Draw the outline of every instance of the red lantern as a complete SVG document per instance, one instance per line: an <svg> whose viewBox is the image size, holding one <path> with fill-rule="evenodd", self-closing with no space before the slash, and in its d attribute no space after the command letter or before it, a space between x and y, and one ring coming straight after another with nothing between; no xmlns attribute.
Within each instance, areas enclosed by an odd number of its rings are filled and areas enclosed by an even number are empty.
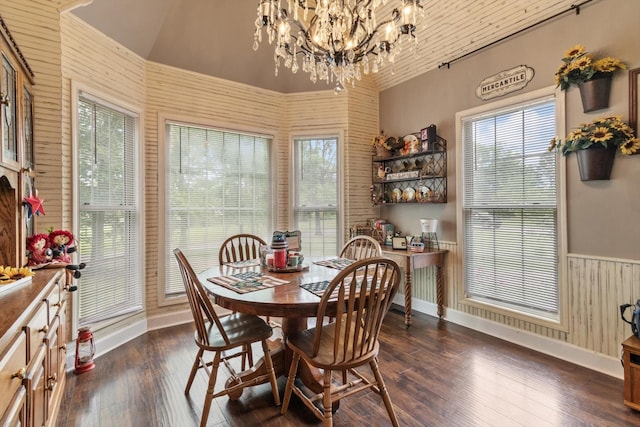
<svg viewBox="0 0 640 427"><path fill-rule="evenodd" d="M75 364L75 373L78 374L92 370L95 366L93 359L95 352L95 346L92 332L89 327L81 327L78 331L78 335L76 341Z"/></svg>

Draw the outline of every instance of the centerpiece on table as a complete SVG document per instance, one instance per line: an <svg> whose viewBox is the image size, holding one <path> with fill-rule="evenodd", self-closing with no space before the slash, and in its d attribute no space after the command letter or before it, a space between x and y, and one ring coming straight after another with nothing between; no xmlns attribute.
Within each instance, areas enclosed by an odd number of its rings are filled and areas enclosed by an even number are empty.
<svg viewBox="0 0 640 427"><path fill-rule="evenodd" d="M555 82L563 91L574 85L579 87L584 111L585 113L609 107L609 97L612 77L616 71L626 69L626 65L618 59L610 57L596 59L594 55L586 51L582 45L577 45L564 53L561 64L555 74Z"/></svg>
<svg viewBox="0 0 640 427"><path fill-rule="evenodd" d="M634 136L632 128L622 120L621 116L612 116L597 119L587 124L582 124L576 129L570 132L563 141L555 137L551 140L549 151L555 150L566 156L573 152L577 154L580 176L582 181L593 180L604 180L609 179L616 151L619 149L621 154L630 155L640 151L640 140Z"/></svg>

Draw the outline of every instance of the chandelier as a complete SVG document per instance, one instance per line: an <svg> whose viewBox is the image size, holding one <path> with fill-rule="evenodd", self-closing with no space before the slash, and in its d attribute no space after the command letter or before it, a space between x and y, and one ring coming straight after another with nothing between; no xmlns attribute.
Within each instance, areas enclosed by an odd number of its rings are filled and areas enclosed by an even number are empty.
<svg viewBox="0 0 640 427"><path fill-rule="evenodd" d="M419 0L392 0L399 5L379 21L375 11L389 0L260 0L257 11L253 49L257 50L262 39L262 29L265 28L269 44L275 44L275 76L281 64L296 74L301 65L303 71L309 73L311 81L324 80L329 84L335 82L337 93L343 89L345 84L352 84L361 79L362 74L376 73L384 63L393 64L403 45L409 43L412 50L417 43L416 30L419 22L424 18L424 11Z"/></svg>

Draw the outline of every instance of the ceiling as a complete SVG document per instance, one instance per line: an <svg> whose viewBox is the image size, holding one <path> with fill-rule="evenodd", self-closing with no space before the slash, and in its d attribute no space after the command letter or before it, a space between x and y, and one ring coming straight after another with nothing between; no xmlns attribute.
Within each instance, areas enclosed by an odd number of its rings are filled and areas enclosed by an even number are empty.
<svg viewBox="0 0 640 427"><path fill-rule="evenodd" d="M281 66L278 77L274 75L273 47L264 40L257 51L252 50L253 36L258 0L95 0L88 2L75 0L67 3L72 6L81 4L70 12L147 60L284 93L326 89L331 88L324 82L313 84L302 70L295 74ZM405 51L393 67L385 66L375 76L379 89L383 90L438 67L442 63L453 62L459 57L570 9L572 5L590 2L571 0L422 0L426 16L426 27L418 31L419 46L415 52ZM400 0L388 0L382 11L391 10Z"/></svg>

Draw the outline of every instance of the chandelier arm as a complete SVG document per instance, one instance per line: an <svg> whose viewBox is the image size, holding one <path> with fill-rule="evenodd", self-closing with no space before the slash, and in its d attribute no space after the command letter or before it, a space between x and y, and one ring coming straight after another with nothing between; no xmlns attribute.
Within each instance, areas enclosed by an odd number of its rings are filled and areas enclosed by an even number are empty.
<svg viewBox="0 0 640 427"><path fill-rule="evenodd" d="M330 53L330 50L314 42L308 31L303 26L299 21L288 18L286 19L295 25L304 36L304 43L300 45L300 48L306 52L318 57L317 52L326 55ZM369 50L366 54L371 53L371 50L375 50L376 45L370 49L367 47L373 38L378 32L382 28L390 23L395 23L399 18L399 14L395 17L384 21L378 24L372 32L356 46L351 50L355 51L363 49L365 50ZM400 38L400 35L393 40L388 42L390 47L394 47ZM291 37L297 41L299 37L292 34ZM356 55L360 58L366 55L363 53ZM289 53L291 52L288 46L286 48Z"/></svg>

